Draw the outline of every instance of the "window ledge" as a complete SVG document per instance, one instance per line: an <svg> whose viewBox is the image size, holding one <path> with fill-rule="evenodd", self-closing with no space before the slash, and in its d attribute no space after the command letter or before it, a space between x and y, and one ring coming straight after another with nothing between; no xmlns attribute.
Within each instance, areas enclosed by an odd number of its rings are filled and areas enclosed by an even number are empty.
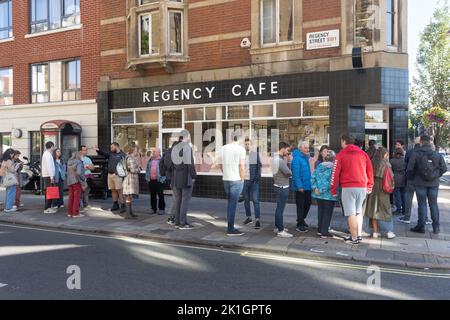
<svg viewBox="0 0 450 320"><path fill-rule="evenodd" d="M180 55L180 56L173 55L171 56L161 56L145 57L141 57L129 59L127 65L127 69L135 70L140 69L164 67L168 73L172 73L172 63L185 63L189 61L189 57Z"/></svg>
<svg viewBox="0 0 450 320"><path fill-rule="evenodd" d="M3 43L5 43L10 42L15 40L15 37L14 36L9 38L4 39L0 39L0 44Z"/></svg>
<svg viewBox="0 0 450 320"><path fill-rule="evenodd" d="M40 32L31 34L27 34L26 33L25 38L32 38L36 37L49 35L59 33L68 31L81 29L84 26L81 24L77 25L75 25L73 26L67 27L51 30Z"/></svg>
<svg viewBox="0 0 450 320"><path fill-rule="evenodd" d="M305 42L299 42L301 43L297 43L285 45L277 45L258 48L251 49L250 52L251 55L274 53L286 51L300 50L304 50L305 46Z"/></svg>

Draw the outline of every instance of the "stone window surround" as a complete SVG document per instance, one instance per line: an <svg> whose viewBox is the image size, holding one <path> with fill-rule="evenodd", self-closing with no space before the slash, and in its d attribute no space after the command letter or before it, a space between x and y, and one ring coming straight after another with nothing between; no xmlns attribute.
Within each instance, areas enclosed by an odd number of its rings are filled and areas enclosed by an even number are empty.
<svg viewBox="0 0 450 320"><path fill-rule="evenodd" d="M127 69L131 69L135 70L139 69L164 67L169 74L173 72L173 63L181 63L189 61L188 50L188 14L188 5L186 0L182 2L178 2L167 0L161 0L158 2L140 5L140 0L127 0L127 15L126 19L127 31ZM156 55L141 56L139 53L139 31L140 25L139 20L141 15L158 9L160 13L161 27L160 54ZM169 11L179 11L183 13L182 18L182 54L168 54L169 34Z"/></svg>

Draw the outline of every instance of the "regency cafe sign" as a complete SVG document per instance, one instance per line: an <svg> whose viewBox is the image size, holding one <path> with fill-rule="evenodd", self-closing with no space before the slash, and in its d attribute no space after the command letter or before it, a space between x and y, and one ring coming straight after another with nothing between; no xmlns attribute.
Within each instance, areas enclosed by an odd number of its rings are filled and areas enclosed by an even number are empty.
<svg viewBox="0 0 450 320"><path fill-rule="evenodd" d="M210 86L201 86L190 88L176 88L168 90L162 90L144 91L142 97L143 103L156 103L174 101L184 101L186 102L198 100L206 101L210 100L214 100L219 93L217 88L214 84ZM267 82L261 81L262 82L243 84L232 84L229 88L229 95L237 98L242 97L247 99L250 98L257 98L266 95L278 95L278 81Z"/></svg>

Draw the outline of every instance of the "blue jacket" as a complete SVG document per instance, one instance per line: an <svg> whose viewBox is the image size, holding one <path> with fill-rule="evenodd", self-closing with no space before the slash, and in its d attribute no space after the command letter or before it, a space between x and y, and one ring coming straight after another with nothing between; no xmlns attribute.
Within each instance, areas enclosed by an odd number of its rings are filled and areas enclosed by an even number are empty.
<svg viewBox="0 0 450 320"><path fill-rule="evenodd" d="M145 177L146 181L150 182L150 178L151 172L150 173L151 167L152 159L149 159L149 161L147 163ZM158 182L163 183L165 182L166 178L165 176L161 176L160 171L159 164L161 160L161 159L162 158L158 159L157 170L157 177Z"/></svg>
<svg viewBox="0 0 450 320"><path fill-rule="evenodd" d="M65 181L67 172L67 167L65 163L64 163L62 159L59 164L55 159L55 175L54 179L55 183L58 183L60 179L63 181Z"/></svg>
<svg viewBox="0 0 450 320"><path fill-rule="evenodd" d="M311 183L310 154L306 155L302 154L298 149L295 149L293 153L293 159L291 165L293 189L293 191L298 191L302 189L306 191L311 190Z"/></svg>
<svg viewBox="0 0 450 320"><path fill-rule="evenodd" d="M338 197L333 197L330 190L331 186L331 180L333 171L334 163L330 162L323 162L318 165L312 175L311 179L312 197L318 199L333 201L338 201ZM318 189L320 193L319 197L313 190Z"/></svg>

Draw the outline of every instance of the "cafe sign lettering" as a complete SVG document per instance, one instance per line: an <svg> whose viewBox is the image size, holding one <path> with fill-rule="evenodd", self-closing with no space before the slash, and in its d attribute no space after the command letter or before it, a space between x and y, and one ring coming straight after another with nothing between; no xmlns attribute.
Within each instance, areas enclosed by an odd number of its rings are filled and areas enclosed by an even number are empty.
<svg viewBox="0 0 450 320"><path fill-rule="evenodd" d="M328 48L339 47L340 45L339 35L339 31L337 28L336 30L332 30L316 32L308 33L306 37L307 41L307 50L311 50Z"/></svg>
<svg viewBox="0 0 450 320"><path fill-rule="evenodd" d="M213 85L211 86L207 86L191 88L178 88L167 90L162 90L144 91L142 98L144 103L154 103L174 101L184 101L188 102L194 100L213 100L218 92L217 87ZM229 95L236 97L253 97L257 98L264 95L278 95L278 84L277 80L272 82L262 82L243 84L235 84L230 87Z"/></svg>

